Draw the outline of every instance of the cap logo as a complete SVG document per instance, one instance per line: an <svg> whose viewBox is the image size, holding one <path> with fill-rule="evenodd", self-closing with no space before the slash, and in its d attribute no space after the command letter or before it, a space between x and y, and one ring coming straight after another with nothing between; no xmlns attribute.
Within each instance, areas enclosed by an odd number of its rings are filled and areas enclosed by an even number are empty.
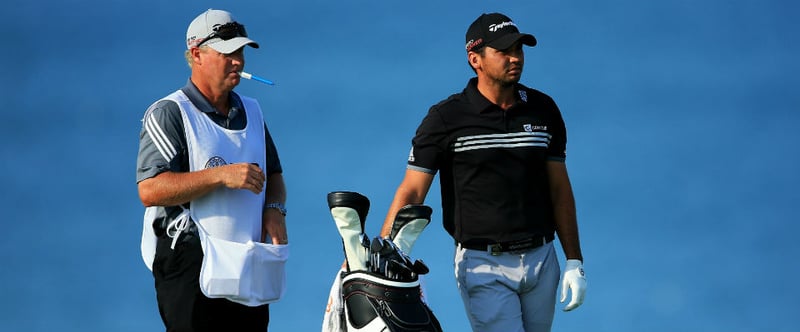
<svg viewBox="0 0 800 332"><path fill-rule="evenodd" d="M508 21L497 24L493 24L489 26L489 31L491 32L495 32L498 30L508 26L517 26L511 21Z"/></svg>
<svg viewBox="0 0 800 332"><path fill-rule="evenodd" d="M187 39L187 45L191 47L190 48L196 45L200 41L197 36L191 36L191 37Z"/></svg>
<svg viewBox="0 0 800 332"><path fill-rule="evenodd" d="M483 39L481 38L476 40L473 39L469 41L466 45L466 50L468 51L470 50L477 45L481 44L483 41Z"/></svg>

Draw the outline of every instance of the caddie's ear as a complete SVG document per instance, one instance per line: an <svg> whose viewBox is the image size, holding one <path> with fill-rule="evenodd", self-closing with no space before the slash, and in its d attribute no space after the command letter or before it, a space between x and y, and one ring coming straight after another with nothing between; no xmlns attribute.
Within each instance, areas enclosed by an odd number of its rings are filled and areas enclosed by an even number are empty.
<svg viewBox="0 0 800 332"><path fill-rule="evenodd" d="M192 62L196 64L200 64L201 62L200 55L203 51L203 49L196 47L192 47L194 48L189 49L190 55L192 59Z"/></svg>

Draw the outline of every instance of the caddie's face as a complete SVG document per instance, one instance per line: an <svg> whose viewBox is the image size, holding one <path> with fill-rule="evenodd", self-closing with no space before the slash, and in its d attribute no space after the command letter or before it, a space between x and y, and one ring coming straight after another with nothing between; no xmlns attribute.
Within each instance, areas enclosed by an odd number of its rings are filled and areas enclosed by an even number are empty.
<svg viewBox="0 0 800 332"><path fill-rule="evenodd" d="M524 62L524 54L521 43L517 42L505 50L499 50L486 46L483 55L478 54L476 60L478 64L478 68L476 68L480 77L482 76L487 79L505 85L512 85L519 82L522 74Z"/></svg>
<svg viewBox="0 0 800 332"><path fill-rule="evenodd" d="M243 70L245 61L244 58L244 47L243 47L229 54L220 53L210 48L201 48L199 56L200 61L197 65L207 83L218 88L223 91L230 91L239 84L241 78L238 73Z"/></svg>

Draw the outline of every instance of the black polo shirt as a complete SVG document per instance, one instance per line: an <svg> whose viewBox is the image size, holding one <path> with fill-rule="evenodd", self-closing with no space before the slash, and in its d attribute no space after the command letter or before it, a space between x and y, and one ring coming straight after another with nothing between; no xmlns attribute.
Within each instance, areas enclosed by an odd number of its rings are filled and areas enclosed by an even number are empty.
<svg viewBox="0 0 800 332"><path fill-rule="evenodd" d="M439 171L444 226L457 242L509 241L539 235L552 237L555 229L546 165L548 160L565 161L566 129L558 107L550 96L517 83L517 102L506 111L487 100L477 89L477 78L472 78L462 92L453 95L432 107L416 131L407 168L434 174Z"/></svg>

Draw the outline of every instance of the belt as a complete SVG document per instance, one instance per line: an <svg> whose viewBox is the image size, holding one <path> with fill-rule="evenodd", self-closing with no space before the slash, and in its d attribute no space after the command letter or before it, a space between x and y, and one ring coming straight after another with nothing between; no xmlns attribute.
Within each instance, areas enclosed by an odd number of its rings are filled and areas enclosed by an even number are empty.
<svg viewBox="0 0 800 332"><path fill-rule="evenodd" d="M474 250L486 251L494 255L499 255L504 252L519 251L527 250L537 248L546 244L553 240L553 237L541 236L536 236L534 237L518 240L503 242L474 242L460 243L459 245L463 248Z"/></svg>

